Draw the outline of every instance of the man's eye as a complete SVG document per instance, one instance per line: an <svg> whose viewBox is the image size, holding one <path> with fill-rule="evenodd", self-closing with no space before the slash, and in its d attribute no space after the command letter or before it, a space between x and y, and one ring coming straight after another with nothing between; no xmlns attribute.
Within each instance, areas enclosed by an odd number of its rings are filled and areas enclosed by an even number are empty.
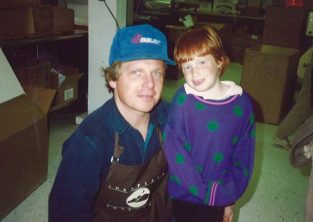
<svg viewBox="0 0 313 222"><path fill-rule="evenodd" d="M162 77L163 75L164 74L160 71L157 71L153 72L153 75L158 77Z"/></svg>
<svg viewBox="0 0 313 222"><path fill-rule="evenodd" d="M141 71L139 70L135 70L131 72L131 75L136 76L140 76L141 75Z"/></svg>

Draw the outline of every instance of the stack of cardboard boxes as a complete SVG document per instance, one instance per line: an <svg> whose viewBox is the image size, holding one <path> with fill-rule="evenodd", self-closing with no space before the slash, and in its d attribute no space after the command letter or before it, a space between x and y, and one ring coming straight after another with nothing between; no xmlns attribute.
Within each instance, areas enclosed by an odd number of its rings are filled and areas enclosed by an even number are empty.
<svg viewBox="0 0 313 222"><path fill-rule="evenodd" d="M34 104L29 97L25 95L22 87L17 79L2 50L0 48L0 86L1 90L0 99L0 174L1 181L0 186L0 220L21 202L42 183L46 180L47 176L48 156L48 142L47 113L55 92L47 90L45 93L45 99L40 107Z"/></svg>
<svg viewBox="0 0 313 222"><path fill-rule="evenodd" d="M0 170L0 220L4 217L47 179L48 159L48 134L47 113L65 107L77 99L78 89L78 81L82 75L77 68L59 65L54 67L49 61L36 60L35 64L27 61L21 66L14 66L13 62L9 60L0 47ZM40 4L40 0L0 0L0 45L8 40L14 43L12 39L23 42L24 38L28 39L63 33L72 32L74 25L73 10ZM26 56L27 60L32 56Z"/></svg>
<svg viewBox="0 0 313 222"><path fill-rule="evenodd" d="M73 32L74 28L74 10L62 7L52 6L44 4L40 4L40 0L0 0L0 40L11 39L25 38L26 37L42 36L54 34L68 33Z"/></svg>
<svg viewBox="0 0 313 222"><path fill-rule="evenodd" d="M26 93L34 103L42 103L37 99L44 100L45 94L46 89L53 90L55 93L52 103L48 111L51 112L65 107L69 105L78 98L78 83L83 74L79 72L78 68L68 66L60 65L53 67L49 61L41 61L36 64L31 65L23 67L15 68L14 70L17 77Z"/></svg>
<svg viewBox="0 0 313 222"><path fill-rule="evenodd" d="M296 73L300 50L299 49L302 38L304 34L303 30L306 18L306 11L302 8L291 8L274 6L267 9L262 42L261 46L246 49L243 66L243 73L241 83L242 87L250 94L253 100L255 107L256 120L263 122L274 124L278 124L290 109L294 100L294 93L296 81Z"/></svg>

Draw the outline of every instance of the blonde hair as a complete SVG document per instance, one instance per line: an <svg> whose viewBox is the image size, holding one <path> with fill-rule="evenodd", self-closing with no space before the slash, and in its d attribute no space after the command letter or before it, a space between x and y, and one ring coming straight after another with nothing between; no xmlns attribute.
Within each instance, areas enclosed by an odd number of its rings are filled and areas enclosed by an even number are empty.
<svg viewBox="0 0 313 222"><path fill-rule="evenodd" d="M221 75L222 75L226 67L230 62L228 57L225 53L220 36L218 34L215 29L209 26L205 26L187 31L180 36L177 41L174 50L174 59L180 69L183 63L193 60L196 57L201 56L212 55L215 59L218 64L220 64L221 71Z"/></svg>
<svg viewBox="0 0 313 222"><path fill-rule="evenodd" d="M106 68L103 68L104 77L106 82L106 86L109 92L109 93L113 92L113 88L110 86L109 82L112 81L117 81L118 78L120 74L120 68L122 64L122 63L118 61L116 62L115 62L110 66Z"/></svg>

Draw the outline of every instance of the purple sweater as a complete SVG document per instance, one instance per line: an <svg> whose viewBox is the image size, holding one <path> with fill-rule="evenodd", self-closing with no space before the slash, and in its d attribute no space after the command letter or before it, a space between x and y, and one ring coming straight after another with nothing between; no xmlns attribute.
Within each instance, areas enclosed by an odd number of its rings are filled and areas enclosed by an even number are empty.
<svg viewBox="0 0 313 222"><path fill-rule="evenodd" d="M170 169L170 177L168 187L171 198L198 204L213 206L227 206L232 204L240 198L244 192L252 175L254 160L255 138L255 124L251 101L245 92L241 95L235 95L223 100L205 100L199 97L186 94L184 87L181 87L176 93L171 106L169 113L168 123L165 128L163 137L164 143L164 148Z"/></svg>

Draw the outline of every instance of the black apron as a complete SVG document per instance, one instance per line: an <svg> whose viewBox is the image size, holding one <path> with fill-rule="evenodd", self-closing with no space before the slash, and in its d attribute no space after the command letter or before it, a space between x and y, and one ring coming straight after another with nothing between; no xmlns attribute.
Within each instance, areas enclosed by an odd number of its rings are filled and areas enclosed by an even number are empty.
<svg viewBox="0 0 313 222"><path fill-rule="evenodd" d="M119 146L119 137L116 133L115 138L114 153L107 177L102 179L102 181L99 194L96 201L94 222L106 222L110 221L115 222L166 222L171 221L171 214L172 206L167 194L168 166L162 148L157 152L151 160L143 165L133 166L129 166L118 163L119 156L122 154L123 148ZM159 129L159 139L161 145L161 134Z"/></svg>

